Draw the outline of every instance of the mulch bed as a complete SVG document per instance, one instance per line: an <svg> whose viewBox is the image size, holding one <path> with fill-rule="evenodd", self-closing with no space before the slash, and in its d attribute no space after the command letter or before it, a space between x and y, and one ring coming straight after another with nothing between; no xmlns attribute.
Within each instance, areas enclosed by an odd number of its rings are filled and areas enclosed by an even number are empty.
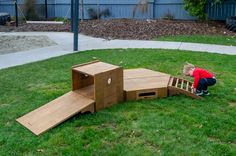
<svg viewBox="0 0 236 156"><path fill-rule="evenodd" d="M225 27L227 26L222 22L216 22L212 21L208 22L186 21L174 20L173 21L167 20L140 20L118 19L112 20L91 20L80 22L79 31L80 33L91 36L104 38L109 39L130 39L149 40L161 36L186 35L191 35L195 34L202 35L226 35L235 36L236 33L228 31ZM45 31L66 32L70 32L70 25L68 24L59 25L47 24L23 24L16 28L13 26L0 26L0 32L19 31Z"/></svg>

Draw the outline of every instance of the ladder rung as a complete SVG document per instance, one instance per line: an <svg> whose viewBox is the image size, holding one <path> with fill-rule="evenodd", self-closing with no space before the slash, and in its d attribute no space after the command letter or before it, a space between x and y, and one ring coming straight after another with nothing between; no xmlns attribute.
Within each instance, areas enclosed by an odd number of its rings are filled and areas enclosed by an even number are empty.
<svg viewBox="0 0 236 156"><path fill-rule="evenodd" d="M189 82L187 81L186 87L186 91L189 91Z"/></svg>
<svg viewBox="0 0 236 156"><path fill-rule="evenodd" d="M182 78L181 89L183 89L184 80Z"/></svg>
<svg viewBox="0 0 236 156"><path fill-rule="evenodd" d="M171 77L170 76L169 86L172 86L173 84L173 79L175 78Z"/></svg>
<svg viewBox="0 0 236 156"><path fill-rule="evenodd" d="M179 79L177 78L175 86L177 88L178 87Z"/></svg>

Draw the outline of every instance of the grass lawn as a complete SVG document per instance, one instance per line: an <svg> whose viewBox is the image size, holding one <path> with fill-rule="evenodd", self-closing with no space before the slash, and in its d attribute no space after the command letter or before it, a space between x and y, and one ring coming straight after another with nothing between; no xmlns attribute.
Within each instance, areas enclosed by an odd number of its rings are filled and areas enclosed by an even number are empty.
<svg viewBox="0 0 236 156"><path fill-rule="evenodd" d="M163 41L173 41L182 42L199 43L212 44L225 45L232 46L236 46L236 36L217 36L211 35L213 36L205 35L180 35L178 36L166 36L157 38L154 40Z"/></svg>
<svg viewBox="0 0 236 156"><path fill-rule="evenodd" d="M215 155L236 155L236 90L236 56L192 52L175 50L141 49L128 49L126 50L104 50L76 53L39 62L7 69L0 70L0 155L101 155ZM184 62L188 61L201 67L206 68L215 73L218 80L217 85L209 89L212 95L201 100L194 100L183 95L161 99L135 101L133 102L126 102L93 114L78 115L38 137L33 134L15 121L15 119L29 112L71 90L71 66L77 64L93 60L95 57L103 61L114 64L123 66L125 68L133 68L142 67L169 73L176 76L181 76L182 66Z"/></svg>

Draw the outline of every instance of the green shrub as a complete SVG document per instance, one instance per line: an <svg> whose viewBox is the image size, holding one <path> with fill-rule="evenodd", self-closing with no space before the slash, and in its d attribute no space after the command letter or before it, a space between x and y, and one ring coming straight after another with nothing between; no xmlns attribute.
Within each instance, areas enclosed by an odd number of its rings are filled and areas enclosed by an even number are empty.
<svg viewBox="0 0 236 156"><path fill-rule="evenodd" d="M211 1L203 0L184 0L184 6L185 10L187 10L191 16L195 16L200 20L206 20L207 18L207 14L205 12L205 7L208 2L212 4L213 5L217 3L220 3L224 1L225 0L209 0Z"/></svg>
<svg viewBox="0 0 236 156"><path fill-rule="evenodd" d="M38 20L39 18L35 11L36 9L35 5L36 1L37 0L25 0L24 3L24 13L27 20Z"/></svg>

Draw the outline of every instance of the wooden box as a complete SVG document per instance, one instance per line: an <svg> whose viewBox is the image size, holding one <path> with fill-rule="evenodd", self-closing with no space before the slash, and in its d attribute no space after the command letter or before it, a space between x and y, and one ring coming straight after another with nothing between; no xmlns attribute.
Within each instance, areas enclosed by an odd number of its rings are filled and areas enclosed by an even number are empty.
<svg viewBox="0 0 236 156"><path fill-rule="evenodd" d="M95 100L95 110L97 111L111 106L119 102L123 102L123 68L113 65L97 61L93 62L92 62L72 67L72 90L78 90L78 92L82 95L90 98Z"/></svg>

